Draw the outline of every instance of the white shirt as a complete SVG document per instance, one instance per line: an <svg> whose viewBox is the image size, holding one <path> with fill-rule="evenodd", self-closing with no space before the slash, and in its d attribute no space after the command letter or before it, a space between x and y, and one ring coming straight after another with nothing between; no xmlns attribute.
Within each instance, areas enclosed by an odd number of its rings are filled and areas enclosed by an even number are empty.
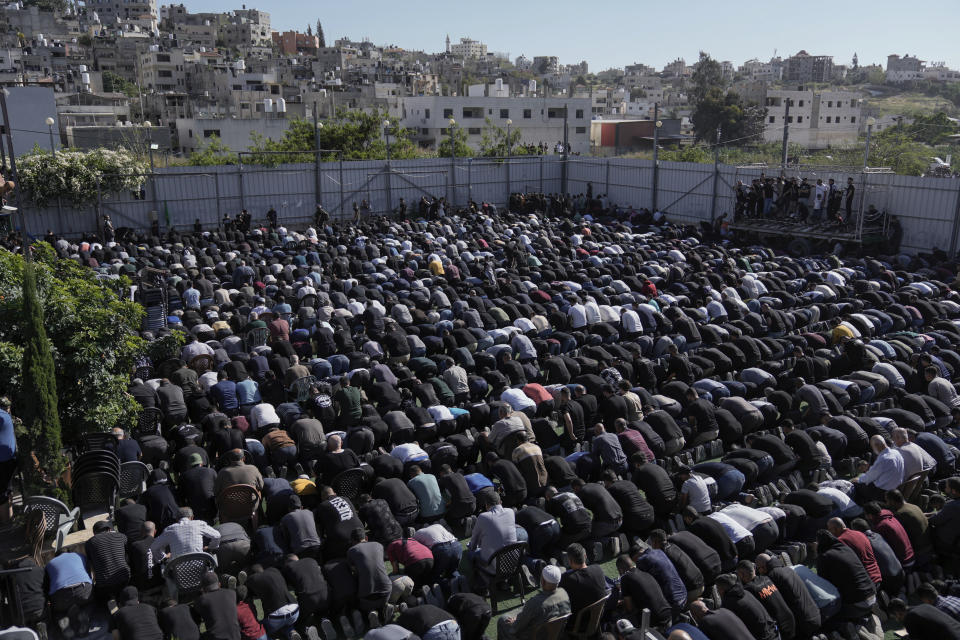
<svg viewBox="0 0 960 640"><path fill-rule="evenodd" d="M420 529L415 532L413 538L425 546L431 548L436 544L454 542L458 539L440 524L435 524Z"/></svg>
<svg viewBox="0 0 960 640"><path fill-rule="evenodd" d="M904 468L903 473L905 479L919 472L935 468L937 462L924 449L915 443L909 442L897 448L903 458Z"/></svg>
<svg viewBox="0 0 960 640"><path fill-rule="evenodd" d="M628 310L621 315L621 324L625 331L629 333L642 333L643 327L639 316L636 311Z"/></svg>
<svg viewBox="0 0 960 640"><path fill-rule="evenodd" d="M275 424L280 424L281 420L272 404L266 403L261 403L253 407L250 414L250 428L254 431L266 425Z"/></svg>
<svg viewBox="0 0 960 640"><path fill-rule="evenodd" d="M396 446L391 450L390 455L405 463L411 460L423 460L428 458L427 453L415 443L405 443Z"/></svg>
<svg viewBox="0 0 960 640"><path fill-rule="evenodd" d="M719 512L734 520L739 524L749 531L751 531L762 524L772 521L772 516L763 512L745 505L734 503L724 508Z"/></svg>
<svg viewBox="0 0 960 640"><path fill-rule="evenodd" d="M587 319L585 305L577 304L570 306L567 313L570 318L572 328L576 329L581 328L587 325Z"/></svg>
<svg viewBox="0 0 960 640"><path fill-rule="evenodd" d="M213 371L207 371L198 378L198 384L203 392L208 392L211 387L217 384L218 380L218 373Z"/></svg>
<svg viewBox="0 0 960 640"><path fill-rule="evenodd" d="M514 411L520 411L527 407L535 407L537 404L519 389L514 389L507 389L501 394L500 399L503 402L509 404Z"/></svg>
<svg viewBox="0 0 960 640"><path fill-rule="evenodd" d="M750 531L745 528L728 515L720 512L716 512L706 516L720 523L724 528L728 536L732 542L736 543L751 535Z"/></svg>
<svg viewBox="0 0 960 640"><path fill-rule="evenodd" d="M712 506L707 485L704 479L695 473L691 473L690 478L684 482L681 488L681 493L689 495L689 500L688 504L700 513L704 513L710 510Z"/></svg>

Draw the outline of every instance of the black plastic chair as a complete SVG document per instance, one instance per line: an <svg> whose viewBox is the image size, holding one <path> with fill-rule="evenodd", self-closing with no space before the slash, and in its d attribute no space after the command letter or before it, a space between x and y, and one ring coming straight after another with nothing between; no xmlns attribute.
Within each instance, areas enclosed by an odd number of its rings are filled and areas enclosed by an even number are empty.
<svg viewBox="0 0 960 640"><path fill-rule="evenodd" d="M149 468L141 462L137 461L129 461L131 462L122 463L120 468L119 489L119 498L138 498L144 489L144 485L149 473Z"/></svg>
<svg viewBox="0 0 960 640"><path fill-rule="evenodd" d="M260 327L249 330L245 338L246 348L248 352L253 351L254 348L266 345L269 339L270 334L268 329L264 327Z"/></svg>
<svg viewBox="0 0 960 640"><path fill-rule="evenodd" d="M346 470L337 475L330 484L337 495L344 497L352 501L356 501L359 496L366 478L365 472L361 469L358 468Z"/></svg>
<svg viewBox="0 0 960 640"><path fill-rule="evenodd" d="M93 433L87 433L82 436L82 451L89 452L102 450L116 452L118 444L116 436L109 432L97 432Z"/></svg>
<svg viewBox="0 0 960 640"><path fill-rule="evenodd" d="M571 626L567 631L567 637L571 640L588 640L596 636L599 630L600 621L607 600L610 594L584 608L578 613Z"/></svg>
<svg viewBox="0 0 960 640"><path fill-rule="evenodd" d="M202 585L202 577L208 572L215 572L217 568L216 557L204 552L195 552L178 556L166 564L163 573L165 577L172 577L178 589L181 599L184 595L188 599L200 593Z"/></svg>
<svg viewBox="0 0 960 640"><path fill-rule="evenodd" d="M96 508L102 507L107 511L111 518L114 510L119 486L119 477L106 473L87 473L73 480L73 502L80 510L80 526L84 529L84 513Z"/></svg>
<svg viewBox="0 0 960 640"><path fill-rule="evenodd" d="M564 615L553 618L547 621L534 631L534 640L559 640L572 614L569 613Z"/></svg>
<svg viewBox="0 0 960 640"><path fill-rule="evenodd" d="M136 439L145 436L158 434L158 430L163 418L163 414L160 409L153 407L149 407L142 410L138 417L137 425L132 430L131 435Z"/></svg>
<svg viewBox="0 0 960 640"><path fill-rule="evenodd" d="M527 542L518 542L506 546L498 551L492 556L488 567L492 565L495 569L489 590L492 610L495 616L498 611L497 605L498 587L500 583L508 584L515 579L522 606L524 602L524 578L521 567L527 551Z"/></svg>

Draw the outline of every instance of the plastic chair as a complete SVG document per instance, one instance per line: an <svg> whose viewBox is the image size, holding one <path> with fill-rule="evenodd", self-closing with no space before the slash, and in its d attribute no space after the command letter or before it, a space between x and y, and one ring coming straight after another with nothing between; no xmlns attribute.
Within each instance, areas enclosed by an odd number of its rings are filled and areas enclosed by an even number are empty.
<svg viewBox="0 0 960 640"><path fill-rule="evenodd" d="M82 450L85 452L90 452L102 450L116 452L118 443L116 436L108 432L96 432L83 434L82 439Z"/></svg>
<svg viewBox="0 0 960 640"><path fill-rule="evenodd" d="M65 504L57 499L45 496L29 496L24 501L24 512L28 513L33 510L43 511L45 522L45 534L55 534L55 539L53 547L55 553L59 551L66 537L79 521L80 511L79 506L71 509Z"/></svg>
<svg viewBox="0 0 960 640"><path fill-rule="evenodd" d="M144 463L137 461L132 461L121 464L119 484L119 498L138 498L144 489L144 484L149 473L149 468Z"/></svg>
<svg viewBox="0 0 960 640"><path fill-rule="evenodd" d="M570 613L553 618L547 621L534 631L534 640L559 640L571 615Z"/></svg>
<svg viewBox="0 0 960 640"><path fill-rule="evenodd" d="M161 362L156 368L157 376L162 379L170 377L174 371L180 369L183 363L178 357Z"/></svg>
<svg viewBox="0 0 960 640"><path fill-rule="evenodd" d="M12 627L7 629L0 631L0 638L7 640L38 640L39 636L32 630L27 628L16 628Z"/></svg>
<svg viewBox="0 0 960 640"><path fill-rule="evenodd" d="M216 367L216 359L212 356L208 354L201 354L192 358L188 366L196 372L198 376L212 370Z"/></svg>
<svg viewBox="0 0 960 640"><path fill-rule="evenodd" d="M172 577L178 589L180 596L187 595L188 597L199 593L202 585L202 578L206 572L215 572L217 567L216 557L204 552L194 552L178 556L166 564L163 571L164 577Z"/></svg>
<svg viewBox="0 0 960 640"><path fill-rule="evenodd" d="M131 435L136 439L146 436L158 434L158 429L163 417L162 411L155 407L150 407L142 410L138 417L137 424L131 431Z"/></svg>
<svg viewBox="0 0 960 640"><path fill-rule="evenodd" d="M109 473L91 472L74 478L73 485L73 500L80 512L79 520L81 528L84 528L84 513L89 512L91 508L104 507L111 517L115 506L119 485L119 475L115 476Z"/></svg>
<svg viewBox="0 0 960 640"><path fill-rule="evenodd" d="M331 487L338 496L344 497L352 501L356 501L360 494L363 485L366 479L366 476L363 470L359 468L345 470L338 475L331 481Z"/></svg>
<svg viewBox="0 0 960 640"><path fill-rule="evenodd" d="M315 376L310 375L295 380L288 391L296 402L306 402L310 397L311 387L317 383L317 380Z"/></svg>
<svg viewBox="0 0 960 640"><path fill-rule="evenodd" d="M260 327L249 330L245 338L246 348L248 352L252 351L255 347L266 346L270 335L268 329L264 327Z"/></svg>
<svg viewBox="0 0 960 640"><path fill-rule="evenodd" d="M216 501L220 523L233 522L244 524L249 521L254 529L258 528L258 513L261 497L255 486L244 484L237 484L225 488L216 496Z"/></svg>
<svg viewBox="0 0 960 640"><path fill-rule="evenodd" d="M318 296L315 294L306 294L299 300L297 309L298 308L308 307L316 309L318 305Z"/></svg>
<svg viewBox="0 0 960 640"><path fill-rule="evenodd" d="M497 602L497 588L501 582L509 584L511 580L516 580L518 591L521 601L521 606L524 602L524 592L523 575L520 569L527 550L527 542L518 542L506 546L495 553L491 558L488 566L495 566L495 572L490 587L490 597L492 610L494 615L498 613Z"/></svg>
<svg viewBox="0 0 960 640"><path fill-rule="evenodd" d="M567 630L567 637L573 640L588 640L597 635L601 618L605 604L610 594L586 607L578 613L570 629Z"/></svg>
<svg viewBox="0 0 960 640"><path fill-rule="evenodd" d="M914 474L907 479L899 486L899 490L903 496L905 501L909 503L915 503L919 496L929 471L921 471Z"/></svg>

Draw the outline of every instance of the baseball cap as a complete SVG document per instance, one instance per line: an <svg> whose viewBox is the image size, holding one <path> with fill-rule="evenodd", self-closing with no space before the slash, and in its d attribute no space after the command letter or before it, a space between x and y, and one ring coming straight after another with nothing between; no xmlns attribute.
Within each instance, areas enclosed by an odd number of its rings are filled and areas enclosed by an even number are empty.
<svg viewBox="0 0 960 640"><path fill-rule="evenodd" d="M543 568L541 575L542 581L552 584L559 584L561 577L561 569L555 565L548 565Z"/></svg>
<svg viewBox="0 0 960 640"><path fill-rule="evenodd" d="M616 624L617 631L620 633L625 633L634 629L635 628L629 620L625 619L619 619Z"/></svg>
<svg viewBox="0 0 960 640"><path fill-rule="evenodd" d="M202 466L203 460L200 454L196 453L192 453L188 458L188 462L190 467Z"/></svg>

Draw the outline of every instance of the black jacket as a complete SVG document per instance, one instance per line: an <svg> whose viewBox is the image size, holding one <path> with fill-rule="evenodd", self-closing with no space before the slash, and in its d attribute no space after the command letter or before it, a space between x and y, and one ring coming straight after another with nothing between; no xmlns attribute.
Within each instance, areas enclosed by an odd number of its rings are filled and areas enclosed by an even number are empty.
<svg viewBox="0 0 960 640"><path fill-rule="evenodd" d="M821 531L818 536L818 557L816 567L818 575L836 586L845 604L856 604L875 596L875 587L866 570L855 552L827 531Z"/></svg>
<svg viewBox="0 0 960 640"><path fill-rule="evenodd" d="M728 589L722 596L722 606L732 611L742 620L756 640L778 640L778 635L776 623L756 597L744 590L742 584L738 583Z"/></svg>
<svg viewBox="0 0 960 640"><path fill-rule="evenodd" d="M793 569L784 566L781 560L772 557L768 563L767 576L776 586L779 592L794 615L798 635L805 637L814 633L821 627L821 618L819 608L802 581Z"/></svg>
<svg viewBox="0 0 960 640"><path fill-rule="evenodd" d="M765 576L757 575L751 582L744 584L744 589L756 597L776 623L782 640L793 640L796 636L796 623L794 614L774 583Z"/></svg>

